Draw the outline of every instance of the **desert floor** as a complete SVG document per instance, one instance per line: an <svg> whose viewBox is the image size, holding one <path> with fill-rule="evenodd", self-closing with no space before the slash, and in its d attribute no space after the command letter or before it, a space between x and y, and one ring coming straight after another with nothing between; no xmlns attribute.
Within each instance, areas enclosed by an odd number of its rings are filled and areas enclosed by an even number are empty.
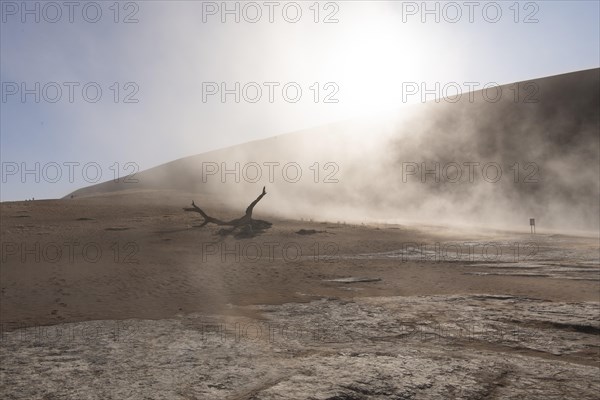
<svg viewBox="0 0 600 400"><path fill-rule="evenodd" d="M1 284L1 395L7 399L169 399L489 399L596 399L600 390L600 273L598 237L522 232L453 230L448 228L288 220L262 214L258 205L254 217L269 220L274 226L253 238L224 234L215 225L199 228L199 214L184 212L191 195L142 192L59 200L1 203L2 247ZM240 217L244 210L223 211L217 199L194 197L199 205L224 219Z"/></svg>

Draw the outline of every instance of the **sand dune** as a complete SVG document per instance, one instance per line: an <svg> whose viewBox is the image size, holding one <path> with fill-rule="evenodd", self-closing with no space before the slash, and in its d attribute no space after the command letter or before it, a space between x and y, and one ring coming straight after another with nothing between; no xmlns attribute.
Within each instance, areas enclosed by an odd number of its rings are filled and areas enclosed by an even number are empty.
<svg viewBox="0 0 600 400"><path fill-rule="evenodd" d="M535 217L548 229L597 232L600 228L599 183L597 177L600 161L598 129L600 104L600 69L593 69L502 86L498 88L464 94L456 104L446 100L405 107L392 114L347 121L258 141L181 159L136 174L137 183L112 181L74 191L74 196L86 196L109 192L136 189L172 190L216 195L225 205L236 206L240 197L259 192L263 185L269 185L271 212L286 218L320 218L361 221L384 220L459 223L490 227L517 228L526 227L529 218ZM424 169L435 171L423 177Z"/></svg>

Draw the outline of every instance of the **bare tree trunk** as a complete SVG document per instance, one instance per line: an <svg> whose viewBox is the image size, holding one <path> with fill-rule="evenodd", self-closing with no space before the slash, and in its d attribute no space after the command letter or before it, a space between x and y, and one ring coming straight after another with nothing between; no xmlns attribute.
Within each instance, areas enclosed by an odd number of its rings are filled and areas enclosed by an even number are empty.
<svg viewBox="0 0 600 400"><path fill-rule="evenodd" d="M243 217L229 221L225 221L209 216L192 201L192 207L183 209L186 211L197 212L205 219L201 226L202 227L210 223L222 226L231 226L235 227L248 226L252 230L255 225L260 228L264 229L265 226L270 226L270 223L263 221L253 220L251 215L256 204L267 194L264 186L262 193L247 207L245 215Z"/></svg>

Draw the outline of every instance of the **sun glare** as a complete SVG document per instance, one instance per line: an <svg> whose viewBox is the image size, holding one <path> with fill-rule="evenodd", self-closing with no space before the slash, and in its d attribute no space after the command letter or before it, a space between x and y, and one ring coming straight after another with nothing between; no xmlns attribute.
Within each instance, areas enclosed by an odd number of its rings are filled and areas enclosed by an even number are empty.
<svg viewBox="0 0 600 400"><path fill-rule="evenodd" d="M418 82L423 80L423 72L428 62L434 62L429 53L425 52L421 42L425 37L419 34L407 35L405 26L401 29L395 24L382 21L374 21L359 31L353 31L344 35L344 40L332 53L331 62L337 67L340 84L344 91L344 102L352 115L369 115L402 105L402 92L403 84L407 82Z"/></svg>

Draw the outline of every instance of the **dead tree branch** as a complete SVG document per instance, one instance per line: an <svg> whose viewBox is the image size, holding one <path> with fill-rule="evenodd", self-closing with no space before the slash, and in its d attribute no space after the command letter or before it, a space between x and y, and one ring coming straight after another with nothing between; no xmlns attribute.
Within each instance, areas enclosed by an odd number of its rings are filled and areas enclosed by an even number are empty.
<svg viewBox="0 0 600 400"><path fill-rule="evenodd" d="M213 223L220 226L232 226L234 229L238 227L247 227L252 233L255 229L262 230L271 226L271 223L265 221L252 219L253 210L257 203L267 194L264 186L262 193L247 207L245 215L240 218L228 221L224 221L210 216L201 209L192 201L192 207L184 208L185 211L193 212L197 212L204 218L204 222L199 226L202 227L210 223Z"/></svg>

